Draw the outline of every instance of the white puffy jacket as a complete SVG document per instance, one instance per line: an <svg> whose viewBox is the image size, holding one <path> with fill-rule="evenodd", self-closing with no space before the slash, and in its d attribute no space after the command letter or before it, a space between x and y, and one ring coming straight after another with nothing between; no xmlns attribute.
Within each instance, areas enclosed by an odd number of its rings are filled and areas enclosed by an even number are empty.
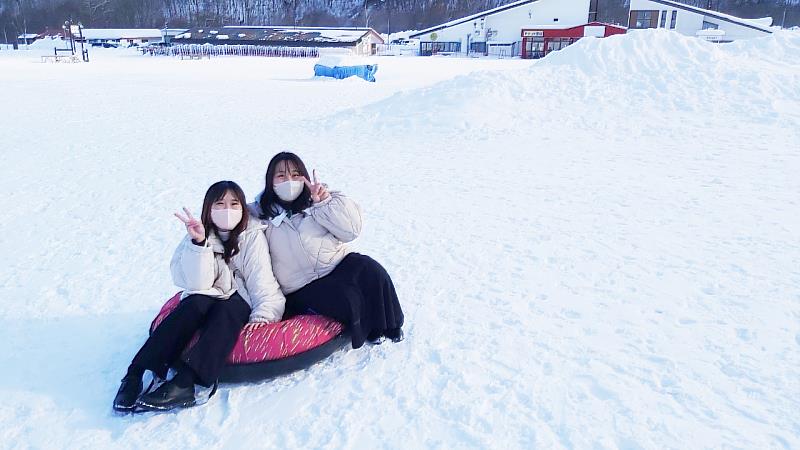
<svg viewBox="0 0 800 450"><path fill-rule="evenodd" d="M267 226L265 231L274 272L284 293L289 294L298 290L313 281L329 274L351 250L347 244L358 237L362 228L362 212L360 206L352 200L338 192L330 192L330 198L313 205L302 212L288 217L282 214L270 220L262 219L262 224ZM252 220L259 218L262 212L259 202L260 194L253 203L248 204Z"/></svg>
<svg viewBox="0 0 800 450"><path fill-rule="evenodd" d="M230 263L226 264L223 257L224 251L221 239L213 232L202 246L195 245L187 234L178 246L171 261L171 271L174 283L184 289L181 299L193 294L200 294L223 299L227 299L236 292L251 306L250 322L279 322L285 310L285 298L273 273L267 241L263 232L265 227L255 218L251 217L247 229L239 235L239 252L230 259Z"/></svg>

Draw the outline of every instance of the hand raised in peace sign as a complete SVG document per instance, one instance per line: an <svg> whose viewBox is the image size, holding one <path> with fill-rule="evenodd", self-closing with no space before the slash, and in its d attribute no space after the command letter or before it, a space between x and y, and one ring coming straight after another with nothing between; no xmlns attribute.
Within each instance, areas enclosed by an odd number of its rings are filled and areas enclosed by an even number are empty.
<svg viewBox="0 0 800 450"><path fill-rule="evenodd" d="M315 168L312 172L313 176L313 183L308 180L308 178L304 177L303 178L305 185L310 189L311 196L313 203L317 203L331 197L327 190L326 186L320 182L316 174Z"/></svg>
<svg viewBox="0 0 800 450"><path fill-rule="evenodd" d="M178 213L173 213L177 218L183 222L186 227L187 231L193 240L198 243L204 241L206 238L204 226L200 220L196 219L186 207L182 207L186 215L185 217Z"/></svg>

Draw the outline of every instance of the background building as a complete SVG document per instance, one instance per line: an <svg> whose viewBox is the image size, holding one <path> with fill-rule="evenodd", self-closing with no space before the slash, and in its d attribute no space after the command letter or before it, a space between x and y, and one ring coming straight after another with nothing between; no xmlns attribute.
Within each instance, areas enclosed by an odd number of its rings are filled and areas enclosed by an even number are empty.
<svg viewBox="0 0 800 450"><path fill-rule="evenodd" d="M162 30L158 29L112 29L90 28L82 28L82 34L87 43L94 44L110 43L119 44L124 46L137 45L162 41Z"/></svg>
<svg viewBox="0 0 800 450"><path fill-rule="evenodd" d="M305 47L346 48L358 55L369 55L374 53L376 44L384 44L384 39L371 28L349 28L258 26L226 26L222 27L207 27L190 30L173 38L172 44L252 45L278 47Z"/></svg>
<svg viewBox="0 0 800 450"><path fill-rule="evenodd" d="M522 0L422 30L409 36L420 41L420 55L430 55L436 53L476 53L489 54L492 47L513 47L513 54L519 55L519 51L515 48L521 44L520 37L520 30L545 26L554 26L565 28L586 24L590 15L590 0Z"/></svg>
<svg viewBox="0 0 800 450"><path fill-rule="evenodd" d="M17 41L19 45L28 45L32 43L41 37L39 34L31 33L22 33L24 34L20 34L17 38Z"/></svg>
<svg viewBox="0 0 800 450"><path fill-rule="evenodd" d="M677 31L685 35L694 36L717 42L729 42L735 40L765 36L771 33L772 18L754 19L745 19L705 9L695 7L669 0L630 0L629 29L665 28Z"/></svg>
<svg viewBox="0 0 800 450"><path fill-rule="evenodd" d="M548 26L523 29L522 34L521 57L525 59L532 59L544 57L550 52L562 49L585 37L606 37L618 34L625 34L627 30L625 27L597 22L590 23L574 27L567 28Z"/></svg>

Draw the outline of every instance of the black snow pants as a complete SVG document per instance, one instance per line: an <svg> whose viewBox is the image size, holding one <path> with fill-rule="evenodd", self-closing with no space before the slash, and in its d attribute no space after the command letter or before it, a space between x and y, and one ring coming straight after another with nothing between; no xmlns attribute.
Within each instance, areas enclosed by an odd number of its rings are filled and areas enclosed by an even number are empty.
<svg viewBox="0 0 800 450"><path fill-rule="evenodd" d="M234 293L229 299L221 299L197 294L189 296L182 300L177 308L155 329L134 358L131 364L145 370L151 370L161 378L165 378L169 368L178 365L181 361L194 371L199 383L207 387L215 382L244 325L248 322L251 308L238 293ZM199 332L199 339L191 349L183 351L196 332Z"/></svg>

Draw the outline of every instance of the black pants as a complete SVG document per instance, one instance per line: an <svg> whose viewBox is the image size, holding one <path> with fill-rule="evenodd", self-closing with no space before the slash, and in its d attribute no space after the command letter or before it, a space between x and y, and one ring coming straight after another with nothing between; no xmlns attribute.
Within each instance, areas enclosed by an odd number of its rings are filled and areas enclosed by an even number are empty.
<svg viewBox="0 0 800 450"><path fill-rule="evenodd" d="M352 252L344 258L330 274L312 282L299 290L286 296L287 314L299 314L309 312L325 315L345 324L350 330L353 348L359 348L364 344L367 335L373 331L382 331L402 327L404 318L392 280L384 268L377 262L368 256Z"/></svg>
<svg viewBox="0 0 800 450"><path fill-rule="evenodd" d="M193 370L200 384L208 387L214 383L228 356L236 343L241 330L248 321L251 308L237 292L228 299L219 299L203 295L191 295L182 300L178 306L153 332L133 359L132 365L144 370L150 370L162 378L166 378L169 367L175 367L180 360ZM199 330L199 340L191 349L184 352L186 346L194 335Z"/></svg>

